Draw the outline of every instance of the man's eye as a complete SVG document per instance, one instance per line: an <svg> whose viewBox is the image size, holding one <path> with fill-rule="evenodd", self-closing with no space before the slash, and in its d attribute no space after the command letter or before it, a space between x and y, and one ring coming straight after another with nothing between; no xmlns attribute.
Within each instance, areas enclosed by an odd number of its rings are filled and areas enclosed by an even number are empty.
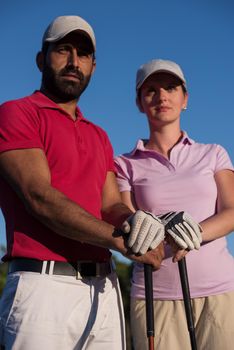
<svg viewBox="0 0 234 350"><path fill-rule="evenodd" d="M85 50L80 49L78 50L77 51L77 55L80 57L86 57L90 56L90 53Z"/></svg>
<svg viewBox="0 0 234 350"><path fill-rule="evenodd" d="M65 46L61 46L63 47L57 47L56 51L60 53L65 53L69 51L69 48Z"/></svg>

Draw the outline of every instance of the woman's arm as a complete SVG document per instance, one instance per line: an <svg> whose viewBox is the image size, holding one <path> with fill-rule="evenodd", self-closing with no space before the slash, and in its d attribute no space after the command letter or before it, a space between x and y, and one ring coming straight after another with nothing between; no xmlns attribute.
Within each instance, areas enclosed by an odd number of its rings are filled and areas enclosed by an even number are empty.
<svg viewBox="0 0 234 350"><path fill-rule="evenodd" d="M234 172L230 170L221 170L215 174L215 179L217 187L218 192L217 207L217 214L205 220L200 223L203 231L202 235L203 241L208 241L216 239L224 236L228 234L234 230Z"/></svg>
<svg viewBox="0 0 234 350"><path fill-rule="evenodd" d="M131 211L135 212L137 209L137 205L136 205L133 193L129 191L125 191L121 192L122 203L123 202Z"/></svg>

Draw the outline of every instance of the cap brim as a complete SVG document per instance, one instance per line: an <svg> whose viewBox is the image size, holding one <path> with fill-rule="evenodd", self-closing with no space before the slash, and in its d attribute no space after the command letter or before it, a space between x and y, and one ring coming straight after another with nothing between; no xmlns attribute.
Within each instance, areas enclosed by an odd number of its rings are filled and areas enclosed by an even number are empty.
<svg viewBox="0 0 234 350"><path fill-rule="evenodd" d="M155 74L162 73L167 73L172 75L178 78L182 83L182 84L185 88L187 91L186 83L187 82L180 77L180 76L173 72L169 70L163 69L159 69L154 71L153 72L148 74L144 79L144 80L139 83L136 88L136 90L139 90L147 79L151 76Z"/></svg>

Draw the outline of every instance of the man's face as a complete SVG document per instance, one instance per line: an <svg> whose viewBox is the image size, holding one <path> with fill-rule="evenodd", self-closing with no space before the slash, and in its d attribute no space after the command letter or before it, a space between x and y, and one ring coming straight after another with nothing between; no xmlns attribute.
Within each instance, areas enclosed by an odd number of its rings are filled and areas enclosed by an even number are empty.
<svg viewBox="0 0 234 350"><path fill-rule="evenodd" d="M50 44L44 59L42 71L42 87L50 94L62 102L67 102L76 99L78 99L88 85L90 79L95 67L95 62L93 58L93 49L89 38L81 32L72 32L60 41Z"/></svg>

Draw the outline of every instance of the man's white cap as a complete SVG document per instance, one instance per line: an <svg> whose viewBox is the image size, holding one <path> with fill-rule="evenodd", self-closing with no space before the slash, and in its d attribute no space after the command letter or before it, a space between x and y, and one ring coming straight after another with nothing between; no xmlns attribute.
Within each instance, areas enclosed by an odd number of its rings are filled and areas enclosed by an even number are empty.
<svg viewBox="0 0 234 350"><path fill-rule="evenodd" d="M55 42L61 39L73 31L78 30L85 32L89 37L92 43L94 51L96 50L96 42L94 32L91 26L82 18L78 16L59 16L52 21L46 30L43 36L42 42L42 46L45 42L52 43L50 42Z"/></svg>
<svg viewBox="0 0 234 350"><path fill-rule="evenodd" d="M137 72L136 81L136 88L137 92L138 92L142 85L149 76L155 73L162 72L164 72L172 74L179 78L181 80L184 87L187 90L185 77L179 65L172 61L159 59L155 59L141 66L140 67Z"/></svg>

